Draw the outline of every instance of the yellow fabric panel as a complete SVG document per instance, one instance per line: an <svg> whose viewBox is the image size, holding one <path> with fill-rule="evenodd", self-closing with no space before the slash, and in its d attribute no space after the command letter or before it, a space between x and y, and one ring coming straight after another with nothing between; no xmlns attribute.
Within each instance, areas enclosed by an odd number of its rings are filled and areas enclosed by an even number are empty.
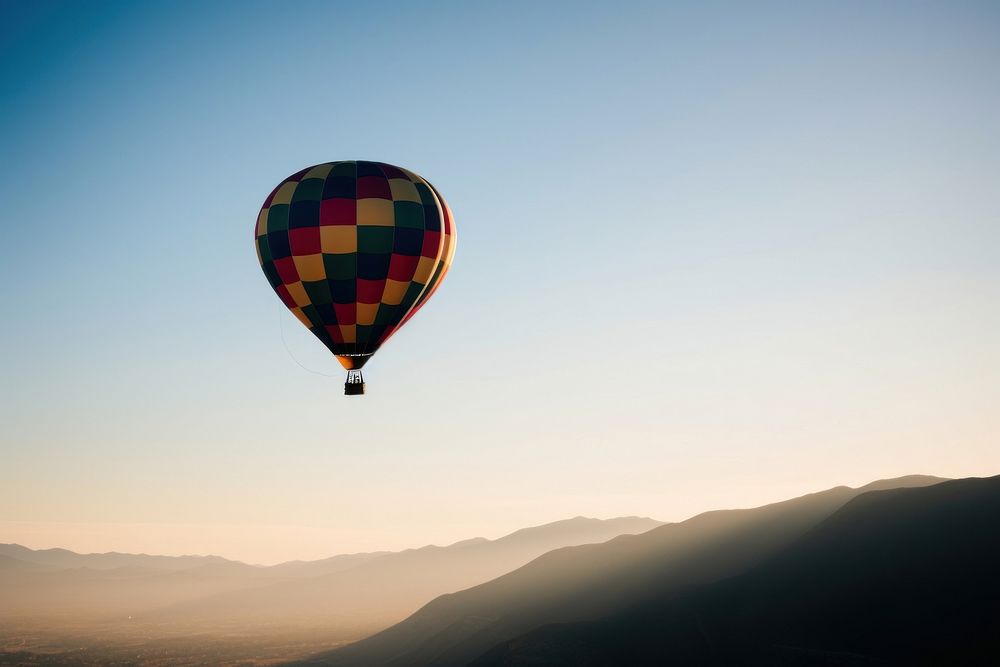
<svg viewBox="0 0 1000 667"><path fill-rule="evenodd" d="M271 201L271 205L278 204L289 204L291 200L294 191L298 184L299 183L290 181L282 184Z"/></svg>
<svg viewBox="0 0 1000 667"><path fill-rule="evenodd" d="M446 215L451 221L451 234L443 234L443 245L441 253L441 260L446 269L451 264L454 256L457 243L455 220L454 216L448 204L443 199L439 199L441 205Z"/></svg>
<svg viewBox="0 0 1000 667"><path fill-rule="evenodd" d="M454 245L457 238L457 228L455 224L455 217L449 205L442 199L439 200L447 216L451 222L451 233L449 234L452 244L452 252L453 254Z"/></svg>
<svg viewBox="0 0 1000 667"><path fill-rule="evenodd" d="M360 325L371 325L374 323L379 305L378 303L372 304L366 304L358 302L357 305L357 314L356 323Z"/></svg>
<svg viewBox="0 0 1000 667"><path fill-rule="evenodd" d="M301 309L297 307L290 310L300 322L305 326L310 329L314 326L305 315ZM301 283L296 283L296 284L301 286Z"/></svg>
<svg viewBox="0 0 1000 667"><path fill-rule="evenodd" d="M393 202L389 200L372 198L357 200L357 225L378 226L395 226L395 216Z"/></svg>
<svg viewBox="0 0 1000 667"><path fill-rule="evenodd" d="M265 235L267 231L267 226L266 224L269 208L265 208L260 211L257 222L256 231L256 236L260 237Z"/></svg>
<svg viewBox="0 0 1000 667"><path fill-rule="evenodd" d="M387 279L382 298L382 303L390 305L396 305L400 304L410 284L410 281L396 281L391 279Z"/></svg>
<svg viewBox="0 0 1000 667"><path fill-rule="evenodd" d="M410 181L402 179L390 179L389 182L392 196L394 201L408 201L421 203L420 196L416 189L414 184Z"/></svg>
<svg viewBox="0 0 1000 667"><path fill-rule="evenodd" d="M344 343L356 343L356 325L339 325L343 337Z"/></svg>
<svg viewBox="0 0 1000 667"><path fill-rule="evenodd" d="M301 281L317 281L326 279L324 266L321 253L292 257Z"/></svg>
<svg viewBox="0 0 1000 667"><path fill-rule="evenodd" d="M312 178L326 179L334 164L327 163L329 164L318 165L309 170L302 178L301 180Z"/></svg>
<svg viewBox="0 0 1000 667"><path fill-rule="evenodd" d="M335 254L353 253L357 251L357 232L355 226L340 225L320 226L321 244L322 253Z"/></svg>
<svg viewBox="0 0 1000 667"><path fill-rule="evenodd" d="M444 236L444 246L442 254L442 261L446 267L451 265L454 256L457 243L454 234Z"/></svg>
<svg viewBox="0 0 1000 667"><path fill-rule="evenodd" d="M290 294L295 302L299 307L303 307L312 304L301 282L295 282L286 286Z"/></svg>
<svg viewBox="0 0 1000 667"><path fill-rule="evenodd" d="M412 280L415 282L422 284L427 284L431 277L438 260L435 258L425 257L421 257Z"/></svg>

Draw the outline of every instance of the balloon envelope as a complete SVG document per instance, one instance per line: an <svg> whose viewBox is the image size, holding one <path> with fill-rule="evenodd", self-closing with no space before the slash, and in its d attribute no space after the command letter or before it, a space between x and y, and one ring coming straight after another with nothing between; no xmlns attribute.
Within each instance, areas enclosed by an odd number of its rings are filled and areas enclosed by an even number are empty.
<svg viewBox="0 0 1000 667"><path fill-rule="evenodd" d="M424 304L446 275L454 254L456 236L451 211L433 185L411 171L383 163L363 161L340 161L311 166L283 180L265 200L254 229L258 258L269 283L287 307L338 359L347 370L360 369L385 341Z"/></svg>

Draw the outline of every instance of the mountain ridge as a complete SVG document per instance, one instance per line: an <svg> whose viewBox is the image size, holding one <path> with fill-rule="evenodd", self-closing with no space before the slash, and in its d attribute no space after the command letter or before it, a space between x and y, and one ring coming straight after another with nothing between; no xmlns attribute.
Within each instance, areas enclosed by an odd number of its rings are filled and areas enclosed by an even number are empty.
<svg viewBox="0 0 1000 667"><path fill-rule="evenodd" d="M703 512L681 522L665 524L639 535L623 535L601 543L556 549L501 577L459 592L438 597L400 623L359 642L312 658L304 664L399 667L464 665L501 641L509 640L542 624L598 618L660 592L726 576L748 568L780 549L854 497L880 486L932 485L944 481L938 477L911 475L891 480L879 480L857 488L841 486L754 508Z"/></svg>
<svg viewBox="0 0 1000 667"><path fill-rule="evenodd" d="M151 633L184 632L197 627L275 635L315 627L339 641L357 639L398 621L435 596L485 581L519 566L551 548L607 539L623 532L647 530L662 523L648 518L624 517L609 520L579 518L567 519L518 530L493 540L474 538L443 546L429 545L404 551L338 555L315 561L292 561L271 566L257 566L218 557L179 557L120 554L77 554L65 549L33 550L17 545L0 547L0 623L31 620L32 626L58 631L71 619L75 627L97 628L115 627L124 619L145 625Z"/></svg>
<svg viewBox="0 0 1000 667"><path fill-rule="evenodd" d="M481 543L502 541L528 534L578 522L620 522L634 520L661 524L665 523L648 517L632 515L600 519L578 515L573 517L521 528L495 538L476 536L441 545L430 543L415 547L408 547L397 551L383 550L368 552L354 552L338 554L313 560L295 559L267 565L262 565L211 554L190 554L172 555L117 551L95 552L78 552L62 547L50 547L34 549L18 543L0 543L0 556L5 556L22 561L61 566L65 563L77 561L97 561L88 567L95 569L112 569L120 566L105 562L121 559L176 561L180 569L212 563L234 563L262 569L291 567L324 563L340 559L364 559L434 548L440 549Z"/></svg>
<svg viewBox="0 0 1000 667"><path fill-rule="evenodd" d="M389 619L399 620L439 594L459 590L503 574L548 551L570 544L601 542L624 533L646 531L663 523L640 517L622 517L614 519L569 519L520 530L493 540L466 540L446 546L433 545L391 553L365 561L346 569L314 577L275 582L266 586L220 594L159 609L152 614L155 619L196 618L205 614L253 622L263 622L262 608L272 623L315 622L318 618L350 620L355 628L373 628ZM348 636L356 638L361 630L353 630Z"/></svg>
<svg viewBox="0 0 1000 667"><path fill-rule="evenodd" d="M993 664L1000 653L1000 579L994 566L1000 559L1000 476L947 481L926 487L872 490L855 497L784 550L757 566L732 577L685 590L594 621L547 625L500 643L469 664L490 667L534 664L588 666L611 664L788 665Z"/></svg>

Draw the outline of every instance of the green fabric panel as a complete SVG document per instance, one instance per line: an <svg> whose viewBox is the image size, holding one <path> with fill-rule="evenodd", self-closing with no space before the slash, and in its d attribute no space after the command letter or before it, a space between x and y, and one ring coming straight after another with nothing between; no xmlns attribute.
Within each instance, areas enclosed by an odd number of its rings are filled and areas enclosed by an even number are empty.
<svg viewBox="0 0 1000 667"><path fill-rule="evenodd" d="M268 212L267 223L267 229L268 233L279 231L288 230L289 204L277 204L270 207Z"/></svg>
<svg viewBox="0 0 1000 667"><path fill-rule="evenodd" d="M446 266L443 262L439 262L427 284L427 290L425 293L423 298L433 290L435 286L440 280Z"/></svg>
<svg viewBox="0 0 1000 667"><path fill-rule="evenodd" d="M320 327L315 327L309 330L322 342L329 348L333 345L333 341L327 332L324 326L318 326Z"/></svg>
<svg viewBox="0 0 1000 667"><path fill-rule="evenodd" d="M323 254L323 262L327 279L332 280L342 280L355 278L356 272L356 253L345 253L343 254Z"/></svg>
<svg viewBox="0 0 1000 667"><path fill-rule="evenodd" d="M368 226L357 226L357 233L358 251L361 252L377 254L382 253L387 254L392 252L393 248L393 239L394 227Z"/></svg>
<svg viewBox="0 0 1000 667"><path fill-rule="evenodd" d="M374 324L377 325L390 326L396 324L399 320L398 307L394 305L390 305L382 303L377 310Z"/></svg>
<svg viewBox="0 0 1000 667"><path fill-rule="evenodd" d="M371 342L371 335L373 327L366 325L356 325L356 331L357 347L359 351L364 352L369 351L366 349Z"/></svg>
<svg viewBox="0 0 1000 667"><path fill-rule="evenodd" d="M424 209L422 205L416 202L402 201L396 201L394 204L395 222L396 226L409 228L424 229Z"/></svg>
<svg viewBox="0 0 1000 667"><path fill-rule="evenodd" d="M424 289L424 285L416 282L411 282L401 302L398 307L404 315L416 301Z"/></svg>
<svg viewBox="0 0 1000 667"><path fill-rule="evenodd" d="M343 161L334 163L328 176L344 176L353 178L356 177L357 169L355 161Z"/></svg>
<svg viewBox="0 0 1000 667"><path fill-rule="evenodd" d="M365 351L370 354L375 352L379 348L381 339L389 327L376 324L371 327L371 331L368 335L368 341Z"/></svg>
<svg viewBox="0 0 1000 667"><path fill-rule="evenodd" d="M260 254L262 263L271 261L272 259L267 237L266 235L257 238L257 244Z"/></svg>
<svg viewBox="0 0 1000 667"><path fill-rule="evenodd" d="M278 286L283 284L283 283L272 261L266 261L262 264L262 268L268 281L272 288L277 289Z"/></svg>
<svg viewBox="0 0 1000 667"><path fill-rule="evenodd" d="M435 196L425 183L416 182L414 184L421 199L424 205L437 206L437 202Z"/></svg>
<svg viewBox="0 0 1000 667"><path fill-rule="evenodd" d="M303 286L312 303L315 304L328 304L332 303L332 297L329 285L325 279L320 281L303 281ZM322 319L320 318L316 321L322 324Z"/></svg>
<svg viewBox="0 0 1000 667"><path fill-rule="evenodd" d="M321 330L325 333L325 331L321 316L315 307L310 304L301 308L303 313L309 321L313 324L313 328Z"/></svg>
<svg viewBox="0 0 1000 667"><path fill-rule="evenodd" d="M309 178L300 182L293 193L292 202L311 200L319 201L322 198L323 188L325 180L317 178Z"/></svg>

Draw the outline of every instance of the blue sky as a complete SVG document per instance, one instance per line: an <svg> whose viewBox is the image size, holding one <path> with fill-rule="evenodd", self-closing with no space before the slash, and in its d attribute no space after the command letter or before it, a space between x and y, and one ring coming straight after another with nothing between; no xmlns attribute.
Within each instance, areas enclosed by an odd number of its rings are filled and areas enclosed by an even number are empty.
<svg viewBox="0 0 1000 667"><path fill-rule="evenodd" d="M5 201L3 292L0 539L50 546L216 552L259 561L462 539L572 515L644 514L672 520L712 507L754 504L831 485L913 472L957 475L999 473L1000 195L1000 11L994 3L363 3L107 3L5 3L0 10L0 193ZM309 164L356 157L400 164L435 182L454 209L460 237L453 270L433 300L366 368L369 396L346 400L339 365L279 304L257 267L251 232L258 208L277 181Z"/></svg>

